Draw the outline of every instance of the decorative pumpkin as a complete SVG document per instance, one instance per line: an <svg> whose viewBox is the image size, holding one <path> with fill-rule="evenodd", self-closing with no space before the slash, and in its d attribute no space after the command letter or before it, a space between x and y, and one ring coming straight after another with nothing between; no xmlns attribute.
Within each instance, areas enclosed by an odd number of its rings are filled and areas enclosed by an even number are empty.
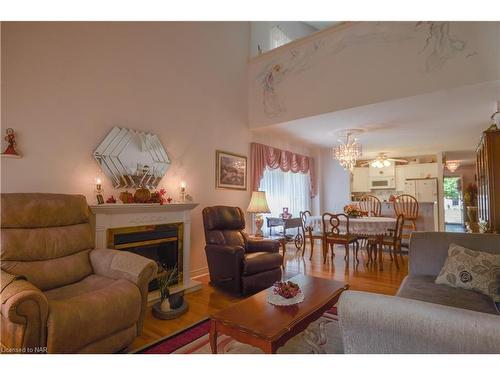
<svg viewBox="0 0 500 375"><path fill-rule="evenodd" d="M120 193L119 198L122 203L133 203L134 199L133 195L129 192L127 191L125 191Z"/></svg>
<svg viewBox="0 0 500 375"><path fill-rule="evenodd" d="M137 203L147 203L151 197L151 194L149 190L145 188L141 187L142 188L137 189L134 195L134 201Z"/></svg>

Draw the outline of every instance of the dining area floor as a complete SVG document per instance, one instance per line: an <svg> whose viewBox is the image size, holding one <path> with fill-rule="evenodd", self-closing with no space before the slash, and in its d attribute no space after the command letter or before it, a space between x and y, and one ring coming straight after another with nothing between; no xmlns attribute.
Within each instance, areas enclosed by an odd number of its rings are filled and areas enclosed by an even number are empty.
<svg viewBox="0 0 500 375"><path fill-rule="evenodd" d="M385 251L382 256L383 266L383 271L375 264L367 265L368 256L365 248L360 248L358 257L360 262L355 262L351 249L348 263L345 259L345 251L343 246L335 246L333 260L329 251L326 262L323 261L321 240L316 240L314 246L314 252L311 260L310 258L310 245L308 240L307 242L304 257L301 256L301 252L297 251L293 243L288 245L285 260L285 274L292 274L302 273L308 275L348 282L352 290L357 290L392 295L396 293L401 283L408 273L408 258L406 254L403 255L404 264L399 263L399 269L394 262L390 260L390 255Z"/></svg>

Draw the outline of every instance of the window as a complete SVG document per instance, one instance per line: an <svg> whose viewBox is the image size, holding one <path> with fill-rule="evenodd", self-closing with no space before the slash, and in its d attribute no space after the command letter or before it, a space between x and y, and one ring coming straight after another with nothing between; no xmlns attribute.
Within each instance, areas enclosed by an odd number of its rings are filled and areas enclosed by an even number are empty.
<svg viewBox="0 0 500 375"><path fill-rule="evenodd" d="M277 48L290 42L291 42L291 39L282 31L278 25L277 25L273 27L272 26L270 33L270 49L272 49Z"/></svg>
<svg viewBox="0 0 500 375"><path fill-rule="evenodd" d="M264 172L263 177L261 181L259 190L266 192L266 197L271 213L263 216L266 217L278 217L283 211L283 207L288 207L289 212L295 217L299 217L300 211L309 210L311 205L310 192L310 180L309 173L305 174L301 173L284 172L279 169L271 169L267 168ZM264 220L264 232L268 234L266 220Z"/></svg>

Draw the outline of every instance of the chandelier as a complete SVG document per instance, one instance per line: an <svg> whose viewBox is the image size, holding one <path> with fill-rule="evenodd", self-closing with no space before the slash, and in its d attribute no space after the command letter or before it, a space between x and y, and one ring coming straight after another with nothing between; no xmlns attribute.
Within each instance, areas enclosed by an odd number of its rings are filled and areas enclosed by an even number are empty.
<svg viewBox="0 0 500 375"><path fill-rule="evenodd" d="M352 171L355 165L357 160L362 154L362 149L361 145L357 143L357 139L352 137L353 131L346 130L342 137L344 139L339 139L340 144L333 147L333 156L345 170L349 170Z"/></svg>
<svg viewBox="0 0 500 375"><path fill-rule="evenodd" d="M450 161L446 161L445 164L446 167L451 173L455 172L460 165L460 162L456 160L452 160Z"/></svg>

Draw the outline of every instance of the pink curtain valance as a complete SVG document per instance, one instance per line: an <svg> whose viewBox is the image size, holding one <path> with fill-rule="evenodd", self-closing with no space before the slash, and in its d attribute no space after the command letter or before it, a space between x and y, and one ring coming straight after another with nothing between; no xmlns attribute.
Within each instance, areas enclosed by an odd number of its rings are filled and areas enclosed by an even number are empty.
<svg viewBox="0 0 500 375"><path fill-rule="evenodd" d="M251 152L250 156L251 162L251 186L253 191L257 191L266 168L276 169L280 168L283 172L304 173L309 172L310 180L310 194L311 198L315 197L317 193L314 164L314 159L310 157L298 154L257 143L251 143Z"/></svg>

